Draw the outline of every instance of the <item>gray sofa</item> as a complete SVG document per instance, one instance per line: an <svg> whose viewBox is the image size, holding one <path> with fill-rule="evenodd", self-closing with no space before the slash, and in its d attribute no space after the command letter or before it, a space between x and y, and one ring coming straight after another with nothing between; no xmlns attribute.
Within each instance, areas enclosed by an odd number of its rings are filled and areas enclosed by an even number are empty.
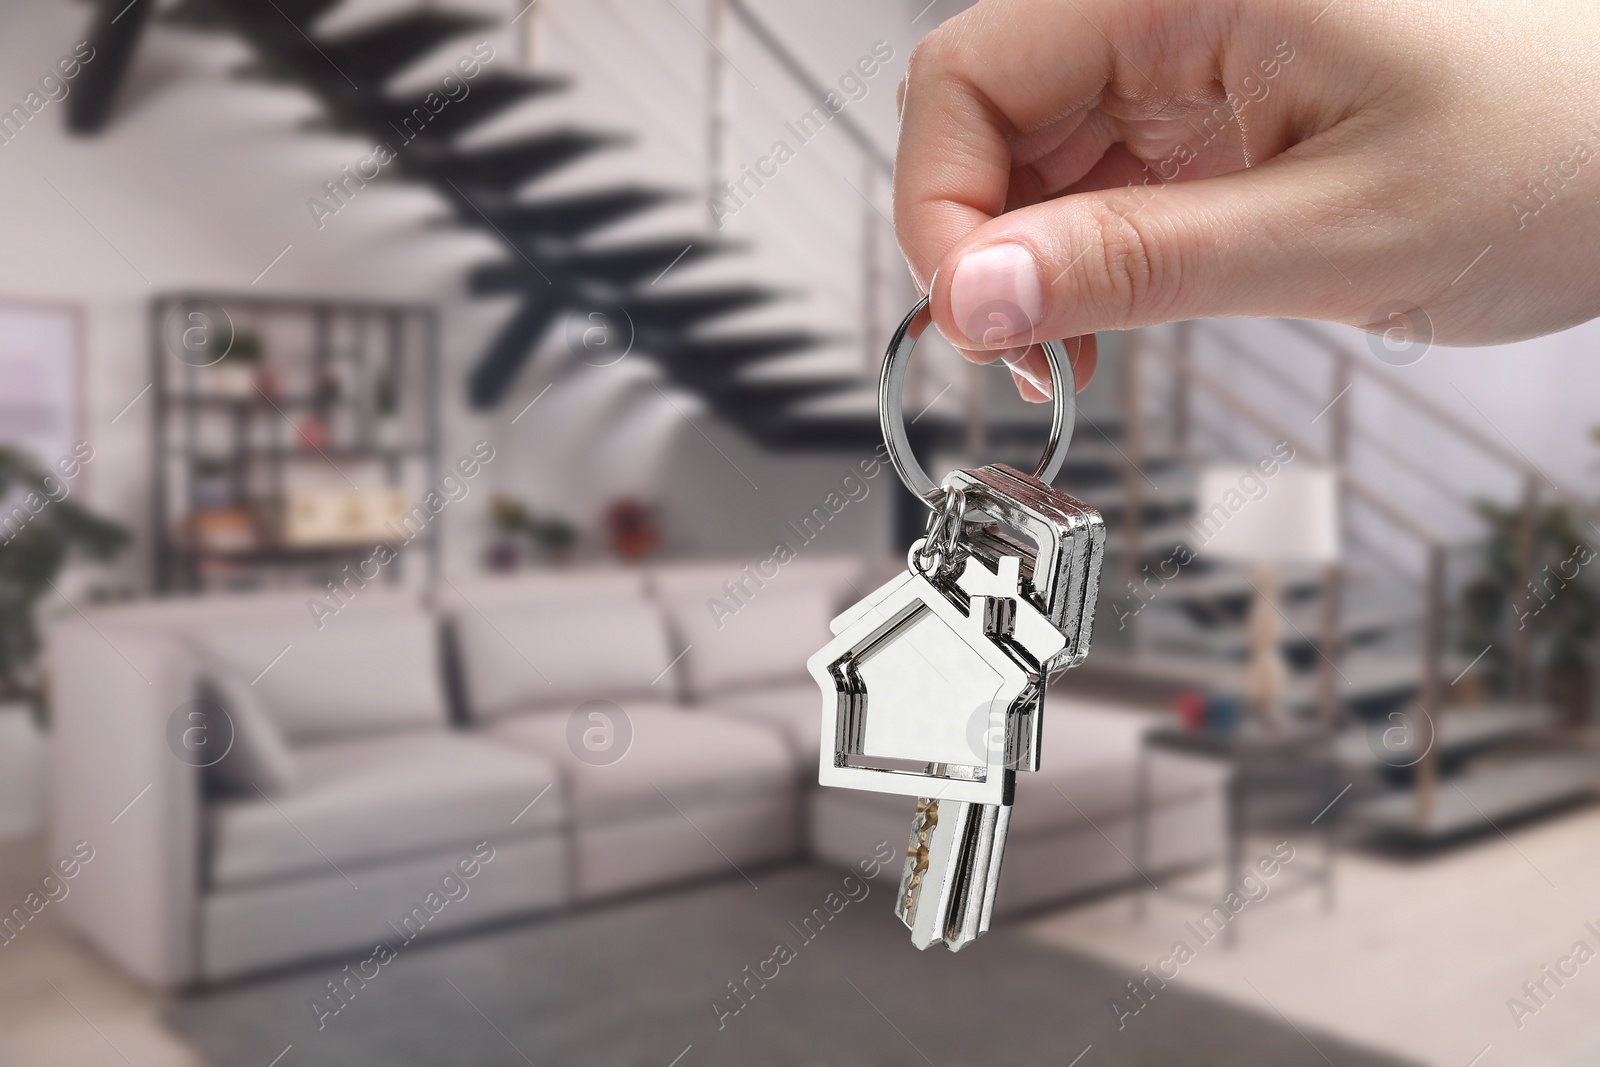
<svg viewBox="0 0 1600 1067"><path fill-rule="evenodd" d="M50 848L63 853L83 839L97 856L61 907L69 922L132 975L159 987L180 987L367 949L412 914L431 931L466 927L712 876L731 876L806 853L853 866L886 840L898 852L908 837L911 799L816 788L821 702L804 660L828 638L827 620L866 587L861 565L846 559L798 559L763 581L732 563L560 572L446 581L430 592L350 586L319 623L302 592L147 602L58 617L47 630L53 699ZM1022 776L999 907L1013 911L1131 880L1133 762L1146 716L1054 693L1046 724L1045 771ZM1208 764L1173 758L1158 767L1151 866L1163 870L1213 857L1221 846L1220 772ZM225 704L234 746L219 763L194 741L194 710ZM471 855L490 855L454 899L436 890ZM210 744L225 740L207 719Z"/></svg>

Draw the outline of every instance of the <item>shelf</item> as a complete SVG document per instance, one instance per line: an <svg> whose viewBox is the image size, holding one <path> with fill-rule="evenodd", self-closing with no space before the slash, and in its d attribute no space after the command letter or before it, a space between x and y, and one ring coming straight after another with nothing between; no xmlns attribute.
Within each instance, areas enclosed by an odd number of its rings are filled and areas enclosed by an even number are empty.
<svg viewBox="0 0 1600 1067"><path fill-rule="evenodd" d="M410 542L374 540L337 545L293 547L275 546L244 550L215 550L194 546L173 545L169 549L173 554L191 559L201 559L224 562L261 564L314 562L325 559L370 554L378 545L384 545L397 552L410 545L430 540L425 530Z"/></svg>
<svg viewBox="0 0 1600 1067"><path fill-rule="evenodd" d="M1429 744L1441 756L1454 756L1490 747L1503 742L1549 734L1557 724L1554 709L1542 706L1495 703L1444 709L1433 716L1434 728L1431 732L1418 729L1385 736L1396 724L1391 720L1377 720L1349 732L1340 739L1338 749L1341 762L1354 768L1409 767L1421 759L1420 754L1413 755L1416 746ZM1382 749L1388 757L1381 760L1376 753Z"/></svg>
<svg viewBox="0 0 1600 1067"><path fill-rule="evenodd" d="M1594 755L1569 753L1530 757L1451 778L1438 785L1432 810L1425 815L1418 812L1416 798L1410 790L1383 795L1353 806L1351 816L1365 825L1416 840L1436 841L1478 832L1489 832L1497 823L1593 796L1600 788L1600 762Z"/></svg>
<svg viewBox="0 0 1600 1067"><path fill-rule="evenodd" d="M432 452L428 446L420 444L387 448L340 447L336 446L313 449L295 446L261 446L247 445L241 453L199 454L177 446L169 446L166 451L169 457L187 458L197 463L229 464L241 459L248 461L258 460L329 459L351 459L428 458Z"/></svg>
<svg viewBox="0 0 1600 1067"><path fill-rule="evenodd" d="M335 407L345 402L341 399L328 399L304 396L275 396L269 397L259 394L238 397L202 394L172 393L161 398L164 403L179 406L237 408L253 407L270 411L274 406L281 408Z"/></svg>
<svg viewBox="0 0 1600 1067"><path fill-rule="evenodd" d="M375 489L408 490L434 480L437 464L439 382L437 313L429 304L384 304L355 300L183 292L158 296L150 303L150 363L158 415L150 443L154 469L151 506L157 592L208 589L220 568L248 578L253 567L276 576L287 566L303 566L310 581L332 576L347 560L364 558L378 544L400 545L403 535L377 530L372 541L300 546L265 544L239 552L204 547L187 524L203 498L229 507L278 503L304 469L330 464ZM243 387L255 374L209 375L205 368L173 367L172 312L207 301L260 334L262 382L287 387L281 395ZM439 536L431 530L418 536L424 544L413 565L437 573ZM307 445L300 426L314 419L323 426L310 432L333 438L322 448ZM337 393L309 383L339 380ZM385 568L396 582L403 564Z"/></svg>

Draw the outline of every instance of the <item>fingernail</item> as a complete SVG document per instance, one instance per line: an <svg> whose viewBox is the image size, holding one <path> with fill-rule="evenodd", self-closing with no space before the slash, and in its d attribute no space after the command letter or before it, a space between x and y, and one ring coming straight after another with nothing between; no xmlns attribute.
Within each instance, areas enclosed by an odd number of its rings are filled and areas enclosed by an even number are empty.
<svg viewBox="0 0 1600 1067"><path fill-rule="evenodd" d="M1015 365L1010 368L1014 381L1023 400L1030 403L1044 403L1050 400L1050 384L1048 380L1041 382L1028 372L1021 370Z"/></svg>
<svg viewBox="0 0 1600 1067"><path fill-rule="evenodd" d="M951 280L951 309L955 323L970 342L983 347L994 347L1014 338L1028 336L1043 320L1044 293L1037 266L1030 252L1020 244L1006 243L982 248L966 255L959 262Z"/></svg>
<svg viewBox="0 0 1600 1067"><path fill-rule="evenodd" d="M1028 348L1007 350L1005 362L1019 386L1027 386L1022 391L1024 399L1034 399L1027 394L1031 391L1037 394L1040 402L1051 399L1053 391L1053 384L1048 374L1040 374L1024 360Z"/></svg>
<svg viewBox="0 0 1600 1067"><path fill-rule="evenodd" d="M998 360L1008 365L1026 355L1027 348L1016 348L1000 350L959 348L958 352L967 360L975 364L986 366Z"/></svg>

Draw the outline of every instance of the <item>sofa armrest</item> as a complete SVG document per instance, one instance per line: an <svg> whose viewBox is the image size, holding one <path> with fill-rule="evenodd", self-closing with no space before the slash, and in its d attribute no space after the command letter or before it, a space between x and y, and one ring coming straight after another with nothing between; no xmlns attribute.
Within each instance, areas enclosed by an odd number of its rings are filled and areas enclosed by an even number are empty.
<svg viewBox="0 0 1600 1067"><path fill-rule="evenodd" d="M52 684L52 727L50 737L50 856L52 863L85 841L95 852L77 874L60 906L66 919L136 978L166 989L187 984L197 977L198 900L200 880L200 771L177 757L168 744L168 721L178 707L195 698L197 674L193 658L180 641L74 617L56 622L47 632L47 658Z"/></svg>

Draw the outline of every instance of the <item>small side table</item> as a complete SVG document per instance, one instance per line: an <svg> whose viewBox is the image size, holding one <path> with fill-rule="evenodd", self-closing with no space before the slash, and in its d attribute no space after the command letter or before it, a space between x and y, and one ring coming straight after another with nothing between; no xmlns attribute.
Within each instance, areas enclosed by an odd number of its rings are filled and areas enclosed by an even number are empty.
<svg viewBox="0 0 1600 1067"><path fill-rule="evenodd" d="M1310 820L1323 838L1323 860L1317 867L1296 869L1289 889L1321 885L1324 911L1332 911L1337 816L1321 805L1336 798L1340 772L1333 748L1334 732L1322 727L1292 727L1276 732L1244 728L1227 734L1209 730L1190 731L1164 725L1145 732L1136 773L1135 852L1141 874L1149 868L1150 763L1153 752L1167 752L1226 762L1225 799L1227 830L1225 872L1228 880L1222 895L1237 887L1246 872L1245 845L1252 799L1268 794L1315 791L1324 799L1311 810L1321 810ZM1147 894L1152 891L1207 905L1220 902L1194 893L1159 887L1145 875L1148 885L1140 885L1135 897L1135 916L1144 919ZM1236 923L1229 922L1224 930L1224 944L1234 944Z"/></svg>

